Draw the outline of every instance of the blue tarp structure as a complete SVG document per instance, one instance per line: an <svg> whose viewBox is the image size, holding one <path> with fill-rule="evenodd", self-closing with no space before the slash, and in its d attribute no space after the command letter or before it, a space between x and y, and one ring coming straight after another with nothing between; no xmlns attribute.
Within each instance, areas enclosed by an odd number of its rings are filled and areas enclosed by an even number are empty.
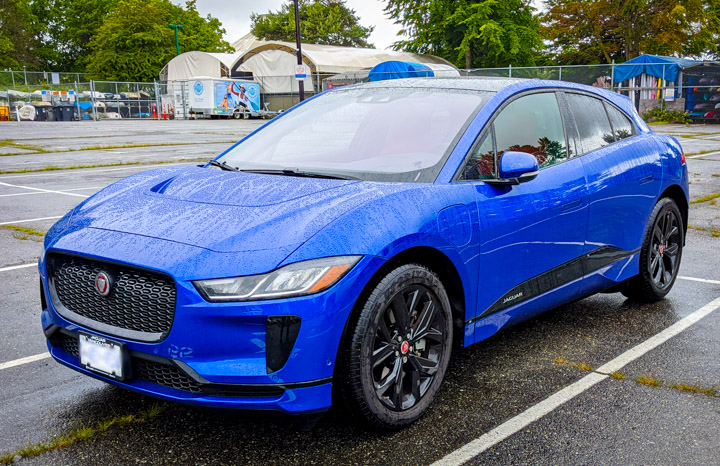
<svg viewBox="0 0 720 466"><path fill-rule="evenodd" d="M644 54L637 57L622 64L614 66L614 82L618 83L640 75L644 73L648 75L663 79L665 81L676 82L679 70L700 64L701 61L692 60L680 58L650 55Z"/></svg>
<svg viewBox="0 0 720 466"><path fill-rule="evenodd" d="M386 80L419 77L434 77L434 73L432 69L426 65L412 62L392 61L386 61L374 66L369 73L369 81L372 82Z"/></svg>

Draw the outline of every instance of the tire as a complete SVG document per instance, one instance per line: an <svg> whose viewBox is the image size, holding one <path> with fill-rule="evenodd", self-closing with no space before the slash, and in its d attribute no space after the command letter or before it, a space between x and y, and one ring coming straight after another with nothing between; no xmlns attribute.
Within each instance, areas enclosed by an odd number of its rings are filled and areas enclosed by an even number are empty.
<svg viewBox="0 0 720 466"><path fill-rule="evenodd" d="M240 112L234 112L233 114L233 118L236 119L236 120L241 118L241 116Z"/></svg>
<svg viewBox="0 0 720 466"><path fill-rule="evenodd" d="M677 277L682 255L682 250L684 242L684 229L681 212L672 198L662 198L656 205L650 217L650 221L642 245L640 255L640 273L629 280L626 289L621 293L629 298L645 302L655 302L664 298L672 288Z"/></svg>
<svg viewBox="0 0 720 466"><path fill-rule="evenodd" d="M437 275L427 268L415 263L398 267L384 277L365 301L356 323L351 326L348 347L344 354L345 371L343 396L352 414L374 428L395 429L412 423L424 414L432 402L443 380L451 354L453 331L451 310L447 294Z"/></svg>

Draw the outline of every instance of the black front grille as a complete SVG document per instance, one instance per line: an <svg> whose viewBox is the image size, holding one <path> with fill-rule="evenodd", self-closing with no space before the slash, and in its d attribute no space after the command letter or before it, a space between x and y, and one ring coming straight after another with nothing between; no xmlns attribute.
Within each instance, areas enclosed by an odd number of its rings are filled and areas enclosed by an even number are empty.
<svg viewBox="0 0 720 466"><path fill-rule="evenodd" d="M62 334L60 338L60 345L65 352L79 358L79 345L77 336L72 337L64 334Z"/></svg>
<svg viewBox="0 0 720 466"><path fill-rule="evenodd" d="M133 358L132 363L132 369L134 378L193 393L197 393L201 392L200 385L179 369L177 366L164 364L149 360Z"/></svg>
<svg viewBox="0 0 720 466"><path fill-rule="evenodd" d="M72 256L59 254L53 254L48 261L49 275L52 291L51 295L58 311L62 314L63 308L76 315L65 315L71 320L77 316L89 320L77 322L93 328L120 336L150 341L160 339L169 332L174 318L176 297L176 290L174 282L170 277L155 272ZM108 274L114 281L109 296L103 296L95 290L95 280L100 271ZM94 322L120 329L154 335L150 338L130 335L93 325Z"/></svg>

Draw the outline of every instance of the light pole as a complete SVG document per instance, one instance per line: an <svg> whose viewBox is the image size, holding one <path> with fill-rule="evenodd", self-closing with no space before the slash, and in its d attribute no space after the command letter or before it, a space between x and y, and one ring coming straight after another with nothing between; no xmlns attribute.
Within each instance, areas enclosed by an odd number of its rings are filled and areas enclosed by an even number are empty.
<svg viewBox="0 0 720 466"><path fill-rule="evenodd" d="M299 11L298 0L294 0L295 26L296 39L297 55L297 65L303 65L301 46L300 26L299 15ZM304 80L298 80L299 92L299 98L301 102L304 100Z"/></svg>
<svg viewBox="0 0 720 466"><path fill-rule="evenodd" d="M180 54L179 50L179 46L178 29L183 28L183 25L169 24L168 27L173 28L175 32L176 52L178 56Z"/></svg>

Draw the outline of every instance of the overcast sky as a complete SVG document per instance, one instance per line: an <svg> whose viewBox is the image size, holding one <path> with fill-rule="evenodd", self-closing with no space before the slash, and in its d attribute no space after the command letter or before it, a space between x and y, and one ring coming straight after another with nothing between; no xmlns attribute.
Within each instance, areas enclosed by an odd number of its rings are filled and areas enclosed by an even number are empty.
<svg viewBox="0 0 720 466"><path fill-rule="evenodd" d="M286 0L198 0L196 5L199 12L203 17L209 14L219 19L226 31L225 38L230 43L250 32L250 13L265 13L269 11L277 11ZM400 27L384 15L383 9L386 4L386 0L347 0L346 4L350 8L355 10L360 19L360 23L364 26L376 26L370 37L370 42L380 49L388 48L397 40L396 35ZM174 0L178 4L184 4L183 0Z"/></svg>
<svg viewBox="0 0 720 466"><path fill-rule="evenodd" d="M230 44L250 31L250 13L265 13L269 11L277 11L286 0L197 0L197 8L202 16L211 15L219 19L226 31L225 38ZM386 4L386 0L346 0L347 6L355 11L363 26L376 26L370 37L369 41L379 49L389 48L398 38L397 33L401 27L386 17L383 10ZM532 0L536 8L541 6L542 0ZM178 4L184 4L183 0L174 0Z"/></svg>

